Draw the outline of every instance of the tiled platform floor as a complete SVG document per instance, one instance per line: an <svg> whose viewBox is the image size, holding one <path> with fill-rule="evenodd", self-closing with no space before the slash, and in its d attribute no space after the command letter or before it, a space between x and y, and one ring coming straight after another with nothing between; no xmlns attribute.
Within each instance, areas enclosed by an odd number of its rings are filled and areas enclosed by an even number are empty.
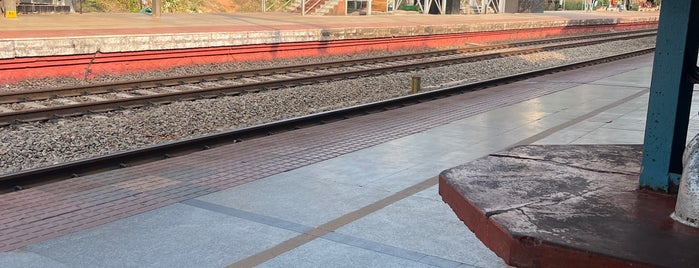
<svg viewBox="0 0 699 268"><path fill-rule="evenodd" d="M386 141L376 137L377 143L363 149L335 154L316 163L296 168L231 188L176 203L123 219L40 242L0 254L2 267L220 267L224 266L299 267L501 267L505 264L479 242L438 196L435 176L443 170L517 144L638 144L642 142L652 56L648 55L609 64L541 77L476 93L457 104L429 103L422 109L396 110L371 117L375 121L400 121L418 114L434 116L425 129ZM451 120L434 111L460 110L467 104L509 88L526 89L531 90L558 87L562 88L521 101L493 106L482 113L464 114ZM330 141L353 124L346 120L322 126ZM692 136L699 131L699 119L693 110L689 132ZM322 155L322 148L299 148L294 150ZM212 151L211 159L226 159L227 155L217 155ZM371 134L374 130L362 128L363 133ZM188 175L199 176L195 168ZM397 133L401 126L392 126ZM239 154L254 154L252 150ZM403 126L416 127L404 122Z"/></svg>

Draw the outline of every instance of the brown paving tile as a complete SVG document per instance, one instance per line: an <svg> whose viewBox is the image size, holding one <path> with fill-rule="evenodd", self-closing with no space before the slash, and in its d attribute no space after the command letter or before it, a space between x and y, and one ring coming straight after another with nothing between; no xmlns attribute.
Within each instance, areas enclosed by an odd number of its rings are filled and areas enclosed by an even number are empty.
<svg viewBox="0 0 699 268"><path fill-rule="evenodd" d="M115 185L108 185L95 190L81 193L74 195L73 198L81 201L91 206L112 202L120 199L125 198L139 194L139 192L128 189L122 188Z"/></svg>
<svg viewBox="0 0 699 268"><path fill-rule="evenodd" d="M104 183L97 180L89 179L84 177L80 177L67 180L58 187L48 187L50 186L41 187L40 189L47 192L55 193L63 195L68 195L74 193L81 192L96 188L105 185Z"/></svg>
<svg viewBox="0 0 699 268"><path fill-rule="evenodd" d="M4 204L7 206L0 207L0 212L1 210L10 206L16 207L28 202L40 202L40 200L49 199L46 197L54 195L54 194L37 189L27 189L20 192L13 192L0 195L0 204ZM30 194L23 193L23 192L32 190Z"/></svg>
<svg viewBox="0 0 699 268"><path fill-rule="evenodd" d="M67 213L75 211L79 211L85 207L85 203L75 200L69 199L67 200L63 200L59 203L54 203L49 207L43 206L45 207L29 208L10 212L2 215L4 216L0 220L0 226L6 228L19 226L48 219ZM4 231L0 230L0 234Z"/></svg>
<svg viewBox="0 0 699 268"><path fill-rule="evenodd" d="M51 200L61 195L45 191L39 188L32 188L20 192L16 192L0 195L0 199L4 203L9 204L9 207L4 207L0 208L0 213L6 208L16 208L45 202L47 200Z"/></svg>
<svg viewBox="0 0 699 268"><path fill-rule="evenodd" d="M174 185L181 183L181 182L176 180L154 176L149 175L140 178L122 182L115 184L115 186L120 188L127 189L138 192L142 192L151 191L157 189Z"/></svg>
<svg viewBox="0 0 699 268"><path fill-rule="evenodd" d="M6 248L10 249L19 248L30 243L25 243L26 240L25 237L14 237L0 242L0 249L4 249Z"/></svg>

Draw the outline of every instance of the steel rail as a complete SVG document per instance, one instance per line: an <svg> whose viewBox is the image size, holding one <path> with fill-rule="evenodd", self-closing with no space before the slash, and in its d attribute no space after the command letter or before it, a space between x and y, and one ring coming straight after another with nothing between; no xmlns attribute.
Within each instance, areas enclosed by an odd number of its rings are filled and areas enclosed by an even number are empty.
<svg viewBox="0 0 699 268"><path fill-rule="evenodd" d="M392 72L413 70L423 68L478 61L554 50L566 48L583 46L624 39L637 38L654 35L650 33L637 35L618 37L573 43L560 44L534 48L528 48L511 51L491 53L487 54L444 59L428 60L417 63L402 64L366 69L339 72L302 77L289 78L230 86L182 91L161 94L136 96L128 98L80 103L67 105L0 113L0 125L8 125L15 122L45 120L56 118L80 115L87 113L105 112L128 107L140 107L152 104L163 104L175 101L217 97L217 96L236 95L248 92L254 92L274 88L278 88L336 80L348 78L366 76Z"/></svg>
<svg viewBox="0 0 699 268"><path fill-rule="evenodd" d="M640 30L620 33L609 33L528 41L474 47L470 48L453 49L403 55L387 56L321 63L258 69L239 71L232 71L174 77L158 79L149 79L117 82L113 83L74 87L64 87L26 91L6 92L0 93L0 104L5 104L26 101L36 101L45 100L57 97L73 97L88 94L99 94L130 90L134 88L145 89L163 86L172 86L190 83L196 83L204 81L267 75L274 74L283 74L298 71L308 71L332 68L353 66L367 64L434 57L483 51L536 45L550 43L556 43L589 39L610 37L622 35L629 36L655 34L657 30Z"/></svg>
<svg viewBox="0 0 699 268"><path fill-rule="evenodd" d="M541 69L503 77L404 96L382 101L365 104L283 120L279 121L187 139L149 146L138 149L115 153L44 167L0 175L0 190L5 190L14 187L19 190L22 186L41 182L52 181L91 174L171 157L233 143L261 136L266 136L276 132L293 130L299 127L340 120L346 118L427 101L513 82L533 77L612 61L653 52L655 48L646 48L608 57L603 57L556 67Z"/></svg>

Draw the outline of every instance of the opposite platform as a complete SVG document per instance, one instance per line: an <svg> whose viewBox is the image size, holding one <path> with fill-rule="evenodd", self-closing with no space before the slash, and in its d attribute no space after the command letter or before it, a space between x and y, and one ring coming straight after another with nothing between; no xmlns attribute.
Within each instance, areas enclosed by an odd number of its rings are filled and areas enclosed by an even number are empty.
<svg viewBox="0 0 699 268"><path fill-rule="evenodd" d="M89 78L97 75L169 68L184 65L296 57L307 57L364 52L371 50L386 50L458 47L489 42L552 37L563 35L657 28L658 13L638 12L579 12L567 11L530 14L440 15L411 14L371 16L303 16L285 13L223 14L164 14L159 20L143 14L73 14L20 16L16 19L0 19L0 83L16 82L22 79L50 76L70 76L78 78Z"/></svg>

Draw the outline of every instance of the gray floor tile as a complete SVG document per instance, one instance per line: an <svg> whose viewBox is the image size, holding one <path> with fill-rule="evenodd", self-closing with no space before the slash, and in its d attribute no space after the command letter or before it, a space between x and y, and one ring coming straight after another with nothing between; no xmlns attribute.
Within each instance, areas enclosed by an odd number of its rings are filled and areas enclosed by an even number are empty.
<svg viewBox="0 0 699 268"><path fill-rule="evenodd" d="M642 101L638 101L641 99L645 99L643 98L648 96L647 94L635 99L621 105L617 106L603 112L604 113L609 113L620 114L622 115L637 111L639 110L639 106L642 106L647 105L647 97L646 99ZM637 101L642 102L644 102L641 104L636 104ZM646 109L642 109L644 111L644 115Z"/></svg>
<svg viewBox="0 0 699 268"><path fill-rule="evenodd" d="M645 129L645 118L641 119L637 119L624 117L620 117L605 125L604 128L614 129L619 130L644 131Z"/></svg>
<svg viewBox="0 0 699 268"><path fill-rule="evenodd" d="M631 119L640 119L645 120L647 116L647 109L645 108L641 109L636 109L624 115L624 118Z"/></svg>
<svg viewBox="0 0 699 268"><path fill-rule="evenodd" d="M490 146L486 146L486 144L481 143L470 146L466 152L455 152L443 155L437 155L431 156L434 162L443 164L448 165L451 167L462 164L469 161L473 160L486 155L490 153L495 152L503 150L497 146L496 147Z"/></svg>
<svg viewBox="0 0 699 268"><path fill-rule="evenodd" d="M595 82L595 83L613 85L624 85L642 87L649 87L650 85L652 73L652 67L648 66L649 67L643 67L631 72L627 72L612 76Z"/></svg>
<svg viewBox="0 0 699 268"><path fill-rule="evenodd" d="M403 169L415 167L415 163L433 162L440 163L450 162L449 155L468 153L474 153L473 146L488 139L480 139L478 140L458 137L450 133L447 135L442 136L443 133L432 132L413 135L414 138L411 143L386 143L384 149L389 153L404 160ZM502 132L498 131L493 133L481 133L477 135L496 135ZM370 155L363 159L367 161L372 161ZM480 155L482 152L475 152ZM478 130L470 130L473 131L480 131Z"/></svg>
<svg viewBox="0 0 699 268"><path fill-rule="evenodd" d="M199 200L281 219L305 225L314 227L379 200L391 194L385 191L338 183L326 178L332 178L332 174L325 174L326 177L307 177L312 175L296 173L292 175L287 173L283 173L233 188L197 198ZM361 178L363 174L357 172L356 176Z"/></svg>
<svg viewBox="0 0 699 268"><path fill-rule="evenodd" d="M299 233L303 233L312 229L311 227L303 225L297 223L263 215L215 204L195 199L189 199L180 203L191 206L235 217L242 219L275 227L288 230Z"/></svg>
<svg viewBox="0 0 699 268"><path fill-rule="evenodd" d="M393 175L415 166L415 162L420 160L421 156L407 153L420 150L413 145L408 146L385 143L372 147L300 168L270 177L271 178L277 178L282 177L286 180L306 180L310 179L329 182L337 182L349 185L360 186L375 180ZM346 163L352 163L350 166Z"/></svg>
<svg viewBox="0 0 699 268"><path fill-rule="evenodd" d="M447 169L431 166L417 166L417 167L408 169L388 177L380 178L365 183L360 186L370 188L386 191L393 193L397 192L421 182L432 177L434 177L442 170Z"/></svg>
<svg viewBox="0 0 699 268"><path fill-rule="evenodd" d="M439 189L438 185L435 185L431 187L417 193L412 196L417 197L428 199L431 199L437 201L442 202L442 197L439 195L438 190Z"/></svg>
<svg viewBox="0 0 699 268"><path fill-rule="evenodd" d="M589 133L588 131L584 131L572 130L564 129L546 137L538 141L534 142L534 144L569 144L574 142Z"/></svg>
<svg viewBox="0 0 699 268"><path fill-rule="evenodd" d="M66 268L71 267L64 264L33 252L19 251L14 251L12 252L0 252L0 267L7 268Z"/></svg>
<svg viewBox="0 0 699 268"><path fill-rule="evenodd" d="M596 122L588 120L585 120L567 128L563 129L563 131L576 131L589 133L603 127L607 124L609 123L605 122Z"/></svg>
<svg viewBox="0 0 699 268"><path fill-rule="evenodd" d="M436 191L436 187L431 187L418 195L404 199L341 228L337 232L373 241L380 241L385 244L442 258L481 267L504 267L503 261L482 244L453 213L446 204L433 198ZM418 197L424 195L430 196L430 198Z"/></svg>
<svg viewBox="0 0 699 268"><path fill-rule="evenodd" d="M475 145L471 148L482 148L486 150L486 154L495 152L503 150L512 146L531 136L539 133L539 131L528 130L524 129L520 130L516 129L500 135L493 135L492 138Z"/></svg>
<svg viewBox="0 0 699 268"><path fill-rule="evenodd" d="M427 256L427 255L420 253L386 245L381 243L367 240L334 232L331 232L321 237L323 239L339 243L372 251L413 261L419 262ZM452 261L452 266L457 266L456 263ZM445 262L449 262L449 260L444 260Z"/></svg>
<svg viewBox="0 0 699 268"><path fill-rule="evenodd" d="M489 138L490 133L499 133L498 129L489 128L480 126L474 120L464 119L423 132L422 134L426 134L439 133L441 137L457 138L464 142L475 143Z"/></svg>
<svg viewBox="0 0 699 268"><path fill-rule="evenodd" d="M507 139L504 141L512 141L517 142L521 140L529 138L540 133L559 126L560 125L569 121L570 120L559 120L556 118L544 118L546 119L539 120L512 130L505 133L503 135L511 136L511 139Z"/></svg>
<svg viewBox="0 0 699 268"><path fill-rule="evenodd" d="M511 109L505 110L498 109L487 113L481 114L471 117L467 120L464 120L458 123L458 124L471 129L483 129L484 131L495 132L503 132L511 130L526 124L539 118L541 118L537 115L532 118L520 114L519 111L512 111Z"/></svg>
<svg viewBox="0 0 699 268"><path fill-rule="evenodd" d="M275 245L296 235L296 233L181 204L176 204L170 206L69 235L28 246L28 250L58 261L72 267L221 267Z"/></svg>
<svg viewBox="0 0 699 268"><path fill-rule="evenodd" d="M606 124L614 121L624 116L624 113L608 112L603 112L590 118L585 121L589 124L594 123L601 123Z"/></svg>
<svg viewBox="0 0 699 268"><path fill-rule="evenodd" d="M608 128L601 128L587 134L572 143L574 144L643 144L644 131L627 130L623 130Z"/></svg>
<svg viewBox="0 0 699 268"><path fill-rule="evenodd" d="M302 176L318 180L344 183L348 185L358 185L380 178L387 177L412 167L419 158L413 155L408 156L405 152L408 148L402 147L400 148L385 148L389 150L379 150L379 149L363 151L360 153L354 153L341 158L333 159L315 164L302 172Z"/></svg>
<svg viewBox="0 0 699 268"><path fill-rule="evenodd" d="M393 267L435 267L414 261L356 247L321 239L317 239L311 242L263 263L258 267L359 267L378 267L382 268Z"/></svg>
<svg viewBox="0 0 699 268"><path fill-rule="evenodd" d="M466 264L462 264L457 267L458 268L478 268L480 267L472 265Z"/></svg>

